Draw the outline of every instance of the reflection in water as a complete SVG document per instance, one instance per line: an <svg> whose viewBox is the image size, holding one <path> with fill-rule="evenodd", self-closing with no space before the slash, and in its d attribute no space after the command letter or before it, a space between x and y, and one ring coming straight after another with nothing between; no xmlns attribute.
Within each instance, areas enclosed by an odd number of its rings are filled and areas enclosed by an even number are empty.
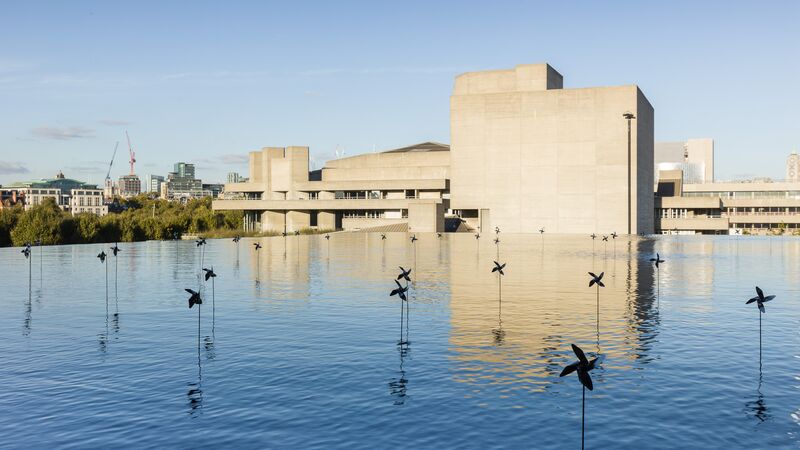
<svg viewBox="0 0 800 450"><path fill-rule="evenodd" d="M213 336L206 335L203 340L204 344L204 348L206 353L206 357L209 361L215 359L216 353L215 354L214 340Z"/></svg>
<svg viewBox="0 0 800 450"><path fill-rule="evenodd" d="M32 319L32 301L31 292L29 289L29 295L25 307L25 317L23 323L23 333L22 331L23 336L29 336L31 331Z"/></svg>
<svg viewBox="0 0 800 450"><path fill-rule="evenodd" d="M548 236L545 246L543 233L537 241L509 234L504 237L504 242L514 242L503 250L505 262L520 269L507 273L502 282L490 278L498 275L481 270L466 262L473 251L460 234L450 236L451 342L459 369L454 374L455 380L483 385L489 380L501 384L508 382L509 374L515 374L519 381L536 390L545 390L552 377L558 373L566 355L564 349L570 343L595 342L598 355L601 349L600 332L603 328L603 350L608 358L621 365L645 358L657 333L653 293L654 275L652 265L630 255L648 254L653 242L632 237L629 241L632 251L617 254L620 264L627 265L627 280L605 277L603 315L599 310L598 292L585 289L587 272L601 272L602 267L591 267L596 263L605 264L592 258L592 241L562 236ZM486 299L497 296L497 315L493 314ZM490 347L483 345L487 333L491 333L494 345ZM627 326L620 327L619 318L627 320ZM480 260L482 267L492 262ZM498 352L497 347L503 345L504 352ZM496 255L492 251L486 259ZM608 251L606 257L614 257Z"/></svg>
<svg viewBox="0 0 800 450"><path fill-rule="evenodd" d="M407 391L407 387L408 381L404 367L404 361L410 352L410 348L407 344L398 346L398 351L400 360L398 376L389 382L390 394L394 399L394 405L404 405L408 396Z"/></svg>
<svg viewBox="0 0 800 450"><path fill-rule="evenodd" d="M198 356L197 365L198 369L197 380L194 382L187 383L188 389L186 394L188 402L187 403L189 407L188 413L190 417L195 418L202 414L203 402L202 379L202 369L199 350L198 348Z"/></svg>
<svg viewBox="0 0 800 450"><path fill-rule="evenodd" d="M763 381L763 375L761 363L759 363L759 377L755 400L749 401L745 403L745 413L757 419L761 423L765 422L771 418L771 414L769 412L761 389Z"/></svg>

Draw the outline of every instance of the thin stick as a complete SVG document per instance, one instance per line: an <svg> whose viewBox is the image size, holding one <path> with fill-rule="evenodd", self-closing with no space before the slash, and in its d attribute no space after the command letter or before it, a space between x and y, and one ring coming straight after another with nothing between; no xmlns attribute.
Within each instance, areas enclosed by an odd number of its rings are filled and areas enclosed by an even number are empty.
<svg viewBox="0 0 800 450"><path fill-rule="evenodd" d="M759 360L761 365L762 355L762 336L761 338L762 332L762 321L761 316L762 314L759 309Z"/></svg>
<svg viewBox="0 0 800 450"><path fill-rule="evenodd" d="M215 277L212 277L212 333L214 328L215 320ZM213 271L213 266L212 269Z"/></svg>
<svg viewBox="0 0 800 450"><path fill-rule="evenodd" d="M582 404L582 446L582 450L584 449L585 419L585 386L583 387Z"/></svg>
<svg viewBox="0 0 800 450"><path fill-rule="evenodd" d="M404 303L402 299L401 300L401 311L400 332L400 337L398 343L398 345L402 345L403 341L403 328L404 308Z"/></svg>

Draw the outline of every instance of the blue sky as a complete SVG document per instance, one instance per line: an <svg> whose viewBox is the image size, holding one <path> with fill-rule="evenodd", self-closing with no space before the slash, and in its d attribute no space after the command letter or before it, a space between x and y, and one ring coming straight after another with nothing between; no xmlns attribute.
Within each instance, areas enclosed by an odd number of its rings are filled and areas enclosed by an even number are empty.
<svg viewBox="0 0 800 450"><path fill-rule="evenodd" d="M121 142L112 173L113 178L128 172L124 131L128 129L137 157L137 174L165 174L175 161L195 162L204 181L222 181L228 171L247 172L246 153L264 146L308 145L318 168L339 146L347 155L402 146L425 140L449 142L449 99L454 76L465 71L510 68L517 64L548 62L565 76L565 87L638 84L656 109L656 141L708 136L716 140L717 179L753 176L784 177L785 157L800 143L800 2L678 2L527 2L523 1L391 2L106 2L17 2L0 5L0 183L53 176L60 169L70 177L102 183L116 140Z"/></svg>

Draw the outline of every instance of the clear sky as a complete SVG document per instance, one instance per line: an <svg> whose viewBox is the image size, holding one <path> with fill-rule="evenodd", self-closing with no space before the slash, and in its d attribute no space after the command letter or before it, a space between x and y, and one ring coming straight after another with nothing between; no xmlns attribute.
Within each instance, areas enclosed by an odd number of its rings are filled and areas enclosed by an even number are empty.
<svg viewBox="0 0 800 450"><path fill-rule="evenodd" d="M203 181L224 181L227 171L247 172L246 153L264 146L310 145L313 163L319 168L339 147L348 155L403 146L426 140L449 142L449 102L454 76L465 71L510 68L518 64L548 62L564 75L565 87L638 84L655 108L657 142L707 136L716 140L717 179L753 176L784 177L785 157L794 149L800 150L800 1L697 1L543 2L523 1L325 2L33 1L4 2L0 8L0 183L53 176L59 169L70 177L102 184L116 140L121 142L111 175L115 179L129 170L124 131L128 130L137 157L136 174L166 174L176 161L194 162Z"/></svg>

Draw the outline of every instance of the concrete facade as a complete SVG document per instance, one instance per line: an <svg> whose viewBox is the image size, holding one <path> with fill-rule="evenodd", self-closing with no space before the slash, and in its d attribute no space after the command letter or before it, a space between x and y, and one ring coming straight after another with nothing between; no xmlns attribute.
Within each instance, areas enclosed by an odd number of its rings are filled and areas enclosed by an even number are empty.
<svg viewBox="0 0 800 450"><path fill-rule="evenodd" d="M664 234L733 234L737 233L760 234L780 234L787 233L800 234L800 182L734 182L691 184L680 183L683 175L673 172L669 173L661 172L659 176L659 195L655 200L655 208L656 232ZM665 190L663 184L674 184Z"/></svg>
<svg viewBox="0 0 800 450"><path fill-rule="evenodd" d="M654 161L656 175L659 171L674 170L679 170L683 172L684 182L694 184L714 182L714 140L707 138L692 139L682 142L660 142L655 144Z"/></svg>
<svg viewBox="0 0 800 450"><path fill-rule="evenodd" d="M451 100L451 182L452 208L457 212L478 211L479 216L489 214L490 220L479 217L477 222L484 232L496 226L507 232L533 232L541 227L556 233L628 232L628 218L630 213L631 233L653 232L653 144L654 110L637 86L563 89L563 77L547 64L521 66L508 70L467 73L457 77ZM622 115L629 111L637 118L632 121L630 168L631 173L630 212L628 208L628 124Z"/></svg>
<svg viewBox="0 0 800 450"><path fill-rule="evenodd" d="M320 230L359 230L402 225L406 230L414 232L438 232L444 230L444 212L449 206L449 146L429 142L385 152L361 155L329 161L319 173L309 171L309 149L305 147L268 147L250 153L249 178L247 182L226 184L224 194L212 203L214 209L221 210L245 210L245 229L272 232L292 232L310 228Z"/></svg>

